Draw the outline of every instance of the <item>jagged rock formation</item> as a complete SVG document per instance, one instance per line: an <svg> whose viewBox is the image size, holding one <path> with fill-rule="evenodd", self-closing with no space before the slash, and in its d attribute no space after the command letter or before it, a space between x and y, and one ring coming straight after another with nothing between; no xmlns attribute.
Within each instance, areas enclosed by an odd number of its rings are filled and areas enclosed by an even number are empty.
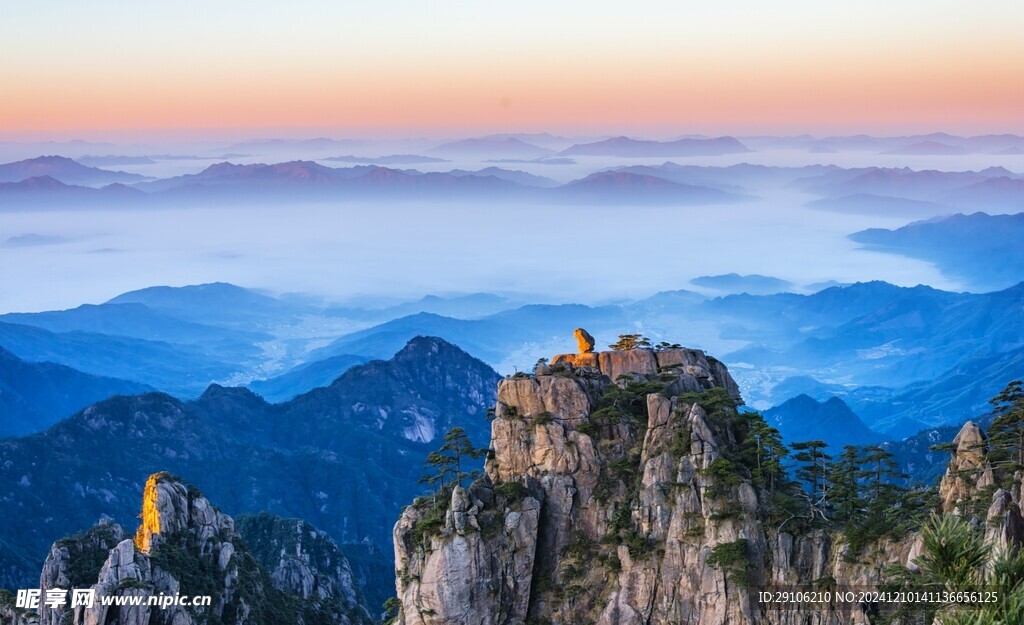
<svg viewBox="0 0 1024 625"><path fill-rule="evenodd" d="M331 385L271 406L248 390L214 385L196 400L185 402L160 393L113 398L94 405L46 431L25 438L0 440L0 587L29 588L35 583L44 557L54 539L93 525L97 518L111 517L133 532L146 476L162 469L180 475L232 514L267 512L306 520L343 544L370 545L385 555L364 558L359 568L369 606L379 607L393 592L391 523L406 502L419 493L423 462L447 429L462 425L476 446L486 445L490 430L484 413L494 402L499 374L455 346L436 338L418 337L390 361L376 361L351 369Z"/></svg>
<svg viewBox="0 0 1024 625"><path fill-rule="evenodd" d="M878 586L885 564L913 565L922 548L914 534L878 540L865 549L853 550L841 534L820 529L793 532L785 522L766 523L769 494L744 476L717 471L746 435L730 401L740 400L737 387L723 364L694 349L657 350L637 350L556 356L534 376L516 375L500 382L486 475L465 489L453 488L447 500L419 499L405 510L394 529L396 580L401 625L498 625L595 623L599 625L798 623L834 624L872 621L859 604L823 609L799 605L776 611L757 602L754 587L800 586L807 589L825 579L848 586ZM1004 494L997 497L988 516L1004 521L992 540L1015 541L1019 503Z"/></svg>
<svg viewBox="0 0 1024 625"><path fill-rule="evenodd" d="M102 523L84 534L55 543L40 576L40 589L94 588L98 599L93 606L40 607L40 625L58 625L69 622L79 625L189 625L211 622L242 625L248 623L363 625L373 622L365 610L355 602L356 594L349 577L336 574L349 568L335 545L332 561L337 570L322 571L297 548L294 556L306 566L301 572L322 583L310 583L308 593L295 591L296 580L287 574L271 576L257 561L237 530L233 519L215 508L200 492L165 472L151 475L145 486L140 525L134 539L126 538L117 524ZM179 595L212 597L211 606L147 606L149 596ZM141 605L104 606L98 597L142 597ZM283 540L277 546L282 553L296 546ZM270 541L260 545L265 552L275 547ZM296 527L281 519L270 523Z"/></svg>
<svg viewBox="0 0 1024 625"><path fill-rule="evenodd" d="M38 625L39 621L38 615L33 611L22 609L15 606L14 596L6 590L0 590L0 622L4 625Z"/></svg>
<svg viewBox="0 0 1024 625"><path fill-rule="evenodd" d="M39 587L43 589L52 588L87 588L96 583L97 572L102 568L110 553L125 537L121 525L102 520L83 534L57 541L51 548L41 572ZM42 610L40 617L41 625L59 625L64 610Z"/></svg>
<svg viewBox="0 0 1024 625"><path fill-rule="evenodd" d="M962 502L969 501L981 490L993 486L995 482L992 469L986 459L986 436L980 427L973 421L967 421L953 440L953 455L940 484L940 496L943 513L954 513L960 511Z"/></svg>
<svg viewBox="0 0 1024 625"><path fill-rule="evenodd" d="M1009 480L1008 489L999 487L994 469L987 456L986 435L973 420L964 424L952 443L953 453L939 487L939 494L942 512L970 517L971 522L984 523L986 542L992 546L994 553L1000 553L1015 545L1024 545L1024 518L1021 511L1021 487L1024 477L1018 470Z"/></svg>
<svg viewBox="0 0 1024 625"><path fill-rule="evenodd" d="M257 560L270 574L275 587L314 603L318 609L324 604L337 603L347 612L359 615L361 620L370 621L370 616L363 607L364 603L353 578L352 569L346 557L328 535L300 519L284 519L264 512L256 515L244 515L237 520L236 528L250 551Z"/></svg>

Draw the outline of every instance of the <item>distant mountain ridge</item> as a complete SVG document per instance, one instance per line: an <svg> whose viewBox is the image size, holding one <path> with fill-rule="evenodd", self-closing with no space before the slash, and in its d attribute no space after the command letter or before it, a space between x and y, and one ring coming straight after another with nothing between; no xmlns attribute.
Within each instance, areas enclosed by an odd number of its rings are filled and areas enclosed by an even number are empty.
<svg viewBox="0 0 1024 625"><path fill-rule="evenodd" d="M887 438L873 431L864 424L845 402L837 397L832 397L822 403L806 395L799 395L762 413L766 421L780 431L785 440L792 442L814 440L822 440L829 444L831 453L836 454L846 445L861 446L883 442Z"/></svg>
<svg viewBox="0 0 1024 625"><path fill-rule="evenodd" d="M148 340L83 331L53 332L33 326L0 322L0 344L23 360L38 362L53 362L62 364L92 375L104 375L129 380L183 396L193 396L207 386L211 380L227 378L235 371L237 366L209 353L203 345L173 345L165 342Z"/></svg>
<svg viewBox="0 0 1024 625"><path fill-rule="evenodd" d="M552 150L534 145L513 136L482 138L471 138L442 144L430 149L429 153L450 157L471 156L532 158L553 154Z"/></svg>
<svg viewBox="0 0 1024 625"><path fill-rule="evenodd" d="M1007 215L993 215L978 212L971 214L956 214L943 218L914 222L894 230L873 228L853 233L848 238L865 245L870 249L924 259L936 263L945 273L988 289L1006 288L1024 280L1024 255L1021 251L1020 242L1024 236L1024 212ZM1022 209L1024 209L1024 181L1020 181Z"/></svg>
<svg viewBox="0 0 1024 625"><path fill-rule="evenodd" d="M252 381L245 386L268 401L273 403L286 401L316 388L328 386L344 373L353 367L367 362L368 358L352 355L340 355L305 363L279 375L266 379Z"/></svg>
<svg viewBox="0 0 1024 625"><path fill-rule="evenodd" d="M87 166L67 157L53 155L0 164L0 183L15 183L25 181L32 178L56 180L67 185L102 186L117 183L131 183L147 180L145 176L118 171L111 171Z"/></svg>
<svg viewBox="0 0 1024 625"><path fill-rule="evenodd" d="M700 276L689 281L694 285L724 292L760 294L770 294L782 292L791 289L794 285L788 281L779 278L757 274L741 275L734 273L711 276Z"/></svg>
<svg viewBox="0 0 1024 625"><path fill-rule="evenodd" d="M68 185L47 175L24 179L19 182L0 183L0 198L4 198L8 207L26 206L31 207L55 207L64 208L68 206L67 202L74 202L73 207L92 207L101 206L106 208L129 205L145 197L144 193L120 183L115 183L99 188L84 186Z"/></svg>
<svg viewBox="0 0 1024 625"><path fill-rule="evenodd" d="M714 204L735 202L753 199L747 196L718 189L674 182L650 175L641 175L620 171L605 171L593 174L559 187L556 191L561 198L579 202L638 203L652 202L674 204Z"/></svg>
<svg viewBox="0 0 1024 625"><path fill-rule="evenodd" d="M47 362L26 362L0 346L0 438L25 435L40 431L91 404L115 395L129 395L152 391L152 387L125 380L87 374L65 366Z"/></svg>
<svg viewBox="0 0 1024 625"><path fill-rule="evenodd" d="M619 156L642 157L702 156L743 153L751 151L734 137L703 138L684 138L668 141L642 140L621 136L594 142L574 145L562 151L561 155L572 156Z"/></svg>
<svg viewBox="0 0 1024 625"><path fill-rule="evenodd" d="M163 315L202 325L260 334L270 326L280 323L281 318L310 312L310 306L269 295L257 290L222 282L177 286L154 286L123 293L107 301L106 304L140 304Z"/></svg>
<svg viewBox="0 0 1024 625"><path fill-rule="evenodd" d="M850 195L824 198L808 202L806 206L817 209L846 213L870 215L898 215L910 217L929 217L937 215L947 214L953 210L948 206L934 202L898 197L880 196L867 193L858 193Z"/></svg>
<svg viewBox="0 0 1024 625"><path fill-rule="evenodd" d="M427 172L383 166L401 162L401 154L393 158L345 167L332 167L310 160L252 164L216 163L199 172L155 180L132 180L131 187L119 182L98 188L66 183L45 175L7 183L0 181L0 197L8 206L51 206L72 200L85 206L157 206L202 200L259 202L294 201L413 201L420 200L473 201L488 199L625 204L713 204L750 199L749 185L788 186L825 197L825 209L853 202L842 198L879 197L890 203L929 202L939 206L992 206L1003 210L1020 205L1022 177L1002 168L991 168L978 172L950 172L872 167L847 169L834 166L771 167L744 163L724 167L681 165L670 161L659 165L632 165L594 172L563 184L534 173L491 167L475 170L454 169L446 172ZM686 138L670 142L642 141L622 137L569 147L582 153L625 150L627 157L678 156L705 151L728 153L743 152L735 138L702 139ZM885 212L885 204L875 210L860 200L860 208L838 207L848 212ZM548 162L539 157L504 160L508 162ZM931 209L926 203L912 207L923 209ZM510 138L496 143L518 142Z"/></svg>
<svg viewBox="0 0 1024 625"><path fill-rule="evenodd" d="M187 478L232 514L266 511L311 522L339 542L370 542L390 552L390 528L379 521L397 517L402 502L420 492L419 480L427 453L439 447L439 439L453 424L463 427L478 447L486 444L489 427L485 409L494 402L499 376L486 365L440 339L419 337L388 361L377 361L353 368L329 386L272 406L245 389L212 386L195 401L183 402L161 393L118 397L97 403L47 430L27 437L0 441L0 538L0 586L25 587L32 584L52 539L88 526L105 514L125 522L136 517L145 475L162 469ZM54 501L66 502L59 515L53 514ZM391 591L377 588L374 596Z"/></svg>

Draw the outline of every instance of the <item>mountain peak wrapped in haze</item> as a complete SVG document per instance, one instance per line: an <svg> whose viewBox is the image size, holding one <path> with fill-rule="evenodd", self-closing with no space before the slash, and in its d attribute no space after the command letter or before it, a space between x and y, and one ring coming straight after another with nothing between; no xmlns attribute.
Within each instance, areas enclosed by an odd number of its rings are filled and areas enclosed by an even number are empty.
<svg viewBox="0 0 1024 625"><path fill-rule="evenodd" d="M51 178L67 185L100 186L116 183L131 183L145 180L146 176L117 171L110 171L83 165L72 159L56 155L49 155L0 165L0 183L25 181L30 178Z"/></svg>
<svg viewBox="0 0 1024 625"><path fill-rule="evenodd" d="M827 442L831 450L836 454L846 445L854 445L861 446L883 442L886 438L868 428L843 400L834 396L821 403L807 395L802 394L762 413L765 420L779 430L785 440L790 441L821 440Z"/></svg>
<svg viewBox="0 0 1024 625"><path fill-rule="evenodd" d="M473 138L441 144L431 149L429 153L453 157L466 157L470 156L532 158L549 155L554 151L533 145L515 137L503 137L499 138Z"/></svg>
<svg viewBox="0 0 1024 625"><path fill-rule="evenodd" d="M956 214L946 217L914 222L896 229L869 228L849 235L850 239L873 250L886 251L933 262L953 277L970 280L974 284L987 289L1001 289L1024 281L1024 260L1019 243L1024 235L1024 213L991 215L983 212L969 214ZM1024 181L1002 178L1007 184L1017 188L1024 203Z"/></svg>
<svg viewBox="0 0 1024 625"><path fill-rule="evenodd" d="M48 362L26 362L0 346L0 437L24 435L41 430L91 404L114 395L135 394L153 390L143 384L107 377L86 374L69 367Z"/></svg>
<svg viewBox="0 0 1024 625"><path fill-rule="evenodd" d="M657 176L639 174L622 171L604 171L588 175L584 178L559 187L556 191L564 198L580 202L604 202L627 203L634 201L638 203L697 204L711 204L736 202L750 199L750 197L713 188L676 183Z"/></svg>
<svg viewBox="0 0 1024 625"><path fill-rule="evenodd" d="M667 141L642 140L621 136L591 143L577 144L563 150L561 154L569 156L671 157L686 156L705 156L725 154L745 153L751 151L734 137L703 138L685 138Z"/></svg>

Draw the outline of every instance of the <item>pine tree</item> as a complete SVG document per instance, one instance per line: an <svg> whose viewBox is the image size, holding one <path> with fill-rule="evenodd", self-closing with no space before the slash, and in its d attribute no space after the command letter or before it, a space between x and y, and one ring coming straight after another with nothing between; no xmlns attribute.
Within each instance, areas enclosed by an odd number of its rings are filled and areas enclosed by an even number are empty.
<svg viewBox="0 0 1024 625"><path fill-rule="evenodd" d="M650 348L652 344L649 338L638 334L620 334L617 342L608 346L615 351L626 351L641 348Z"/></svg>
<svg viewBox="0 0 1024 625"><path fill-rule="evenodd" d="M868 510L870 515L880 517L898 505L906 489L896 484L894 480L902 480L909 477L900 471L892 453L877 445L865 447L860 461L862 466L860 474L864 481L865 490L869 504Z"/></svg>
<svg viewBox="0 0 1024 625"><path fill-rule="evenodd" d="M783 460L789 452L784 443L780 432L765 421L759 413L742 413L748 421L748 432L746 441L753 445L752 456L749 460L752 467L752 476L754 483L773 495L785 480L785 474Z"/></svg>
<svg viewBox="0 0 1024 625"><path fill-rule="evenodd" d="M861 495L859 481L861 457L858 447L847 445L837 460L833 463L829 472L829 480L831 484L830 498L832 506L833 519L844 527L852 524L861 516L865 503Z"/></svg>
<svg viewBox="0 0 1024 625"><path fill-rule="evenodd" d="M429 454L425 464L429 472L421 478L420 482L435 487L435 498L440 491L447 487L457 485L461 487L464 479L476 476L476 471L467 472L463 470L463 462L479 458L488 451L474 447L462 427L454 427L448 431L442 439L443 445L436 451Z"/></svg>
<svg viewBox="0 0 1024 625"><path fill-rule="evenodd" d="M828 445L820 440L791 443L790 448L796 452L793 458L802 465L796 470L796 476L808 489L804 494L807 500L808 508L808 519L812 521L816 519L827 521L827 512L829 492L827 478L831 457L822 450Z"/></svg>
<svg viewBox="0 0 1024 625"><path fill-rule="evenodd" d="M1024 388L1020 379L1009 382L1006 388L990 401L994 408L995 418L988 429L988 461L1004 476L1012 476L1015 471L1024 469Z"/></svg>

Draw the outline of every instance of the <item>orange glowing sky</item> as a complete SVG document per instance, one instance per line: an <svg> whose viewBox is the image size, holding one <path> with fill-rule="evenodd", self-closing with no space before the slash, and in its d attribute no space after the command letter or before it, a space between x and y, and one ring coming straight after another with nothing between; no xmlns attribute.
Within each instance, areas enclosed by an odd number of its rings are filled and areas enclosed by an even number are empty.
<svg viewBox="0 0 1024 625"><path fill-rule="evenodd" d="M1017 0L947 1L775 2L736 0L714 3L638 1L626 4L594 1L492 3L455 1L346 3L342 2L181 2L153 4L111 0L88 3L60 0L44 3L6 3L0 11L0 138L171 132L224 133L266 131L371 135L376 133L435 134L463 131L523 131L659 133L923 132L940 130L968 134L1024 131L1024 5Z"/></svg>

